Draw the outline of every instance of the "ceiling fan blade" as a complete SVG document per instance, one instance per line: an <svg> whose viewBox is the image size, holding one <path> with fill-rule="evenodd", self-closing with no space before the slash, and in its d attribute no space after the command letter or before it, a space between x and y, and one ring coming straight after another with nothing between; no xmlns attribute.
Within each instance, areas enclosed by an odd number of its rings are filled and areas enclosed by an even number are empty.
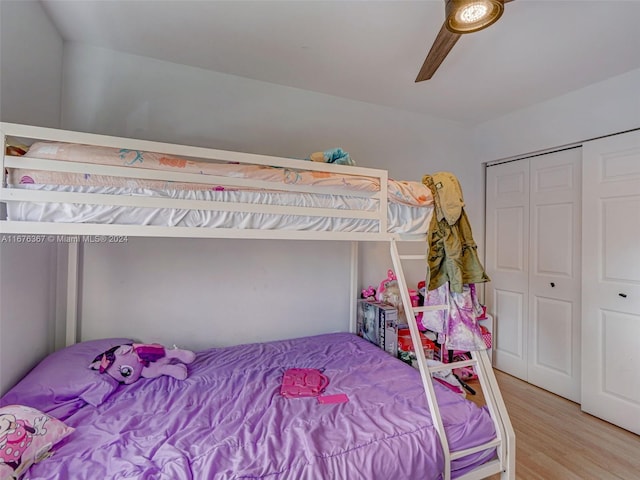
<svg viewBox="0 0 640 480"><path fill-rule="evenodd" d="M451 50L460 37L460 34L450 32L446 27L445 24L443 24L423 64L415 81L416 83L430 79Z"/></svg>

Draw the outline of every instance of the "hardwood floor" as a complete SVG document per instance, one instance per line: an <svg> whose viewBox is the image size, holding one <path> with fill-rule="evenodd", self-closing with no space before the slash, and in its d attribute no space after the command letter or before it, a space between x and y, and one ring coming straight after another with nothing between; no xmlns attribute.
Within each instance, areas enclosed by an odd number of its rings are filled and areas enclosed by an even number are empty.
<svg viewBox="0 0 640 480"><path fill-rule="evenodd" d="M496 370L496 376L516 434L516 479L528 480L605 480L611 479L640 480L640 437L634 434L580 411L579 405ZM466 397L482 404L482 394ZM471 381L470 386L479 391L479 384ZM490 479L499 479L499 474Z"/></svg>

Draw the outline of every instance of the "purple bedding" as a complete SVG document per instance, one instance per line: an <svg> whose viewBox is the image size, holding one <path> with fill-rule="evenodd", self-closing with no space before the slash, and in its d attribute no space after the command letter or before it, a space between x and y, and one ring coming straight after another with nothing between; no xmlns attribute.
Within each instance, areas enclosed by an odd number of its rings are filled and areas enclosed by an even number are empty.
<svg viewBox="0 0 640 480"><path fill-rule="evenodd" d="M63 420L77 430L56 446L54 455L31 468L25 479L154 479L179 480L222 479L317 480L321 479L380 480L408 478L439 479L443 468L443 456L429 414L419 372L351 333L337 333L299 339L212 349L198 353L194 363L189 366L189 378L181 382L172 378L142 379L132 385L118 387L99 407L84 403ZM487 412L452 392L435 384L451 449L467 448L490 440L495 436L493 425ZM283 371L292 367L322 368L331 381L324 394L346 393L349 403L322 405L314 398L287 399L278 394ZM454 461L454 477L494 457L492 451Z"/></svg>

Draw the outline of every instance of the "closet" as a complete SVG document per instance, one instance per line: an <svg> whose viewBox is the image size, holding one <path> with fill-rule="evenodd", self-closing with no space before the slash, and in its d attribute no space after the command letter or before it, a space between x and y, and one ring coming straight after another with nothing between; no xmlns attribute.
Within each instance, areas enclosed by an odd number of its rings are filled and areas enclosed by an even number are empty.
<svg viewBox="0 0 640 480"><path fill-rule="evenodd" d="M582 410L636 433L640 435L640 130L586 142L583 147L584 180L583 187L583 264L582 383Z"/></svg>
<svg viewBox="0 0 640 480"><path fill-rule="evenodd" d="M493 359L495 368L576 402L580 402L581 369L581 148L572 148L518 160L488 166L486 189L486 269L492 281L486 284L485 296L489 311L495 317Z"/></svg>

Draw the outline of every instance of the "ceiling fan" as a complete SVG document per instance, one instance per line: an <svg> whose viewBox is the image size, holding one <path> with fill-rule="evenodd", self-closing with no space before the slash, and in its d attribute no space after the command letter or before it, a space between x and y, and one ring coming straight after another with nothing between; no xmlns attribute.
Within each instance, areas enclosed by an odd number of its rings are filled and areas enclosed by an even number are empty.
<svg viewBox="0 0 640 480"><path fill-rule="evenodd" d="M445 0L445 20L435 40L415 81L416 83L430 79L456 43L461 35L478 31L495 23L502 15L504 8L504 4L513 0Z"/></svg>

